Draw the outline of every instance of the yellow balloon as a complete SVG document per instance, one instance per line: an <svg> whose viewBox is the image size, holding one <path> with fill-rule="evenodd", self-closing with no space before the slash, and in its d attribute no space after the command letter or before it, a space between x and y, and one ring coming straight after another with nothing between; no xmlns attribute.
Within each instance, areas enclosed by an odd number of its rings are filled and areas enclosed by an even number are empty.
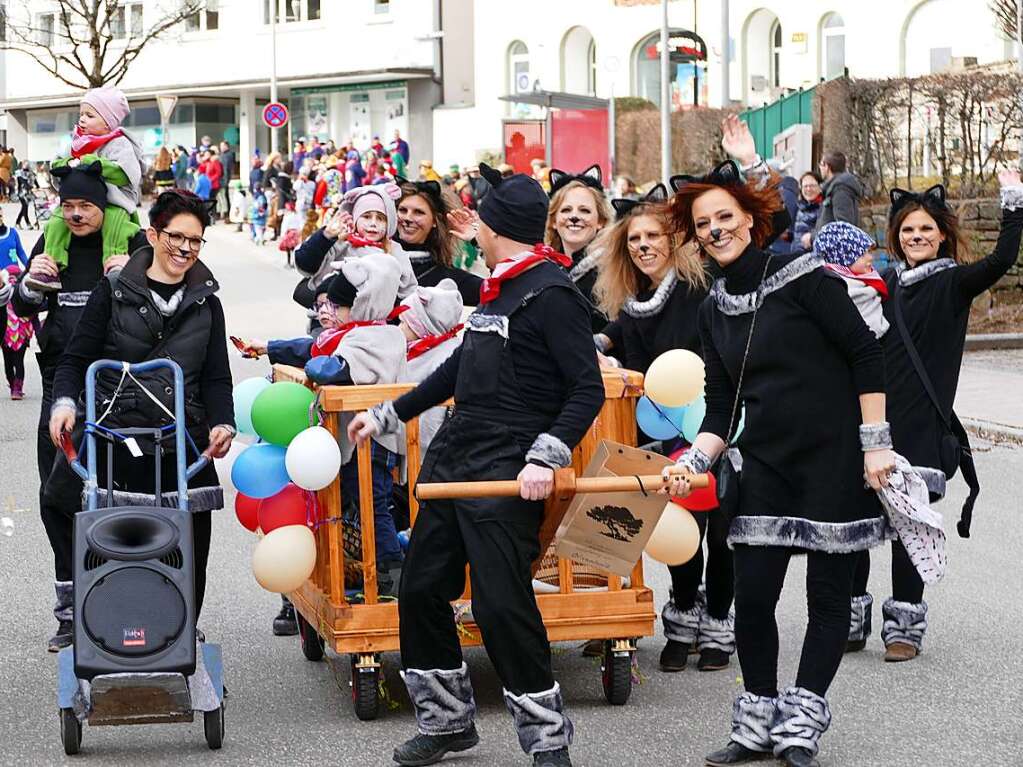
<svg viewBox="0 0 1023 767"><path fill-rule="evenodd" d="M700 546L700 533L698 525L692 514L670 501L666 506L654 531L646 545L645 552L652 558L672 566L684 564L695 556Z"/></svg>
<svg viewBox="0 0 1023 767"><path fill-rule="evenodd" d="M252 569L257 582L265 589L272 592L285 593L298 589L312 574L316 561L316 546L314 534L306 525L288 525L273 530L258 542L252 556Z"/></svg>
<svg viewBox="0 0 1023 767"><path fill-rule="evenodd" d="M655 359L648 369L644 384L646 396L663 407L681 407L695 400L704 391L705 377L704 361L696 354L686 349L674 349L663 353Z"/></svg>

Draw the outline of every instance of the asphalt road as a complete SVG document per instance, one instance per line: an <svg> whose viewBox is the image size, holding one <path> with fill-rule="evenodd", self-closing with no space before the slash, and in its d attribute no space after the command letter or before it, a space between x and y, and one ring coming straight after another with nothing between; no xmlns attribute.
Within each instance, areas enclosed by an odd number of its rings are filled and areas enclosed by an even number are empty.
<svg viewBox="0 0 1023 767"><path fill-rule="evenodd" d="M359 722L351 709L346 658L327 664L304 661L297 638L274 638L269 630L279 599L261 590L250 575L249 559L255 540L226 511L215 516L209 583L202 625L210 641L222 642L229 686L225 747L217 754L207 751L200 724L85 729L82 756L66 760L60 745L55 692L55 657L44 650L53 627L51 554L38 517L34 439L40 390L34 360L29 361L28 399L19 403L0 398L0 515L14 519L13 535L0 540L0 765L87 763L98 765L389 764L392 746L414 732L414 720L392 656L385 656L388 686L399 706L372 723ZM885 665L876 633L866 651L847 657L829 696L834 718L820 757L826 767L914 767L918 765L1013 765L1023 763L1019 750L1023 629L1020 608L1023 450L977 446L977 466L983 484L971 541L950 538L950 574L928 593L930 629L923 654L913 663ZM662 638L642 639L638 657L644 680L625 707L613 708L603 702L598 665L567 644L556 648L555 669L576 727L576 765L701 765L702 755L726 742L732 699L742 683L737 662L723 672L664 675L655 668ZM230 332L240 335L298 334L303 325L302 313L289 302L295 274L284 270L277 249L258 249L220 225L210 231L206 260L220 279ZM479 706L480 747L450 764L495 766L525 764L501 698L500 685L481 649L467 653ZM782 638L781 681L793 680L805 620L804 565L796 559L778 612ZM874 626L880 626L880 603L887 594L888 552L876 552L870 588L876 599ZM654 564L647 569L659 606L668 596L665 568ZM950 523L965 493L959 481L942 507ZM265 372L264 364L234 359L236 379Z"/></svg>

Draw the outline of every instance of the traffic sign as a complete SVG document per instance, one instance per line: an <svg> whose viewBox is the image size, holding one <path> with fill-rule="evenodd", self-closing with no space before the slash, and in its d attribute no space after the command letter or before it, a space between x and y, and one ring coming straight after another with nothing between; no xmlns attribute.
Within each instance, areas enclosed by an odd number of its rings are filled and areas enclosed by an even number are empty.
<svg viewBox="0 0 1023 767"><path fill-rule="evenodd" d="M288 109L284 104L277 102L271 102L264 107L262 115L264 123L271 128L280 128L287 124L289 117Z"/></svg>

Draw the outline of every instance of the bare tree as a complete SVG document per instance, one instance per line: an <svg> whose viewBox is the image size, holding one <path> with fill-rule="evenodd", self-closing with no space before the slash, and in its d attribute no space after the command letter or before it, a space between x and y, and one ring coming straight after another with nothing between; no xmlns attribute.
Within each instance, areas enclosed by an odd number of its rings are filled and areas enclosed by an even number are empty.
<svg viewBox="0 0 1023 767"><path fill-rule="evenodd" d="M137 57L148 44L181 24L197 24L199 15L207 9L207 0L165 0L166 7L148 2L127 4L120 0L54 0L44 9L29 0L16 0L0 10L0 48L21 52L33 60L55 79L74 88L92 88L116 84L122 80Z"/></svg>
<svg viewBox="0 0 1023 767"><path fill-rule="evenodd" d="M1007 40L1019 41L1018 22L1019 4L1020 0L990 0L989 7L995 17L997 29Z"/></svg>

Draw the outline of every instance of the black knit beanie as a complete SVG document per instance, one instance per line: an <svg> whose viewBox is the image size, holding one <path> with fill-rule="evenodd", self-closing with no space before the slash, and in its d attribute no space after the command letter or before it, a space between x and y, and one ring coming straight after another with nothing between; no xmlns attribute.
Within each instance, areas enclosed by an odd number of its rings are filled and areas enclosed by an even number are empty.
<svg viewBox="0 0 1023 767"><path fill-rule="evenodd" d="M543 242L550 200L537 181L523 174L517 174L502 179L499 172L482 163L479 172L494 188L480 203L479 218L497 234L515 241L530 245Z"/></svg>
<svg viewBox="0 0 1023 767"><path fill-rule="evenodd" d="M318 285L314 292L314 296L318 297L324 294L329 294L330 287L334 279L334 275L330 275Z"/></svg>
<svg viewBox="0 0 1023 767"><path fill-rule="evenodd" d="M84 200L102 209L107 206L107 189L103 179L101 163L95 162L88 165L82 165L72 168L65 166L59 169L54 169L53 173L59 180L59 198L62 203L71 200Z"/></svg>
<svg viewBox="0 0 1023 767"><path fill-rule="evenodd" d="M353 307L357 292L355 286L340 272L334 275L329 281L329 285L327 289L327 294L330 301L337 306L350 308Z"/></svg>

